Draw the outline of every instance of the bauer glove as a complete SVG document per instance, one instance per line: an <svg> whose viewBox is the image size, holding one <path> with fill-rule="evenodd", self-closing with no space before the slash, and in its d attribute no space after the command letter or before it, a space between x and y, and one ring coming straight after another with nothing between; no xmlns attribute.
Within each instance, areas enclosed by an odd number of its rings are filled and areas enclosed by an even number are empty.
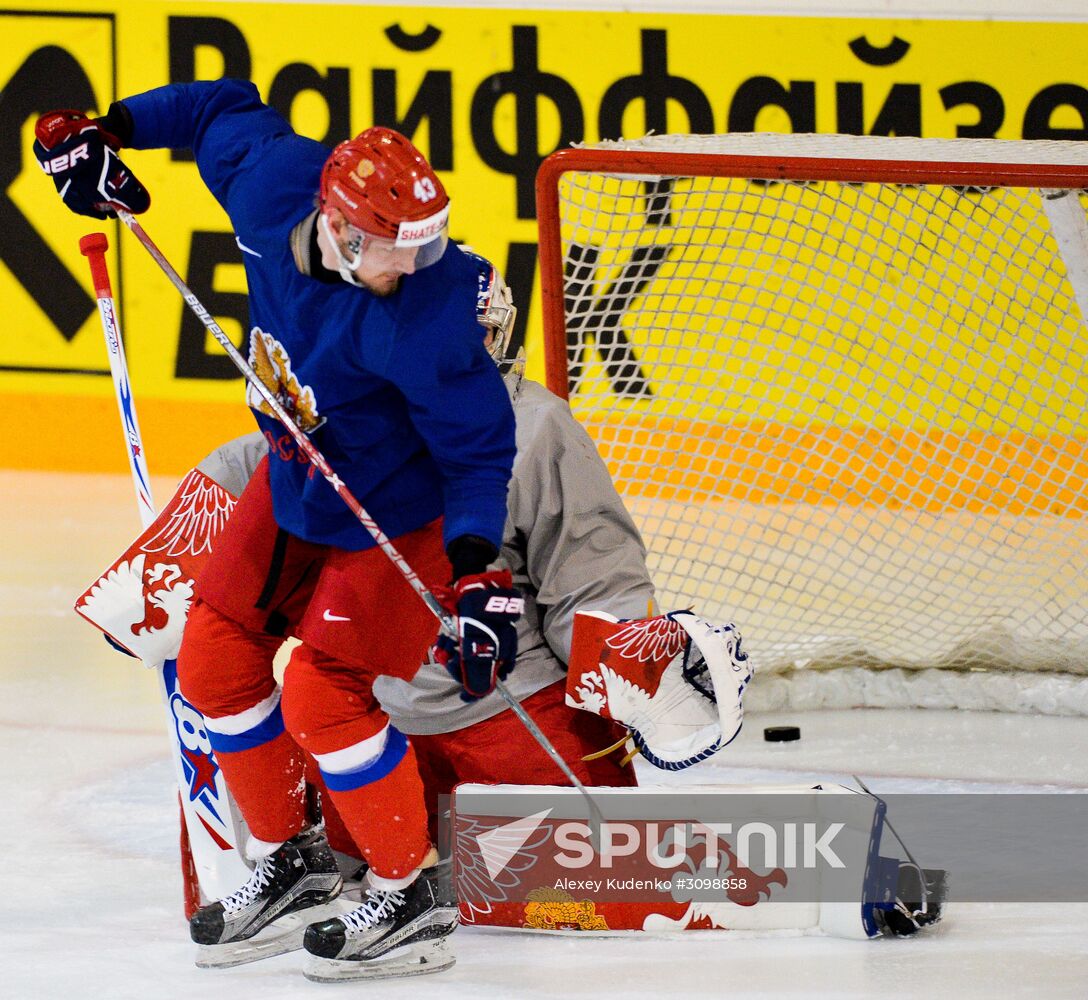
<svg viewBox="0 0 1088 1000"><path fill-rule="evenodd" d="M101 120L93 120L75 110L57 110L44 115L36 122L33 150L44 172L51 176L59 194L69 209L75 213L99 219L115 218L117 208L138 214L148 210L150 203L149 194L115 152L121 145L119 138L100 124Z"/></svg>
<svg viewBox="0 0 1088 1000"><path fill-rule="evenodd" d="M440 634L432 654L462 686L461 698L468 702L484 697L494 690L497 679L505 679L514 667L517 650L516 623L524 608L524 597L513 587L510 571L501 570L463 576L449 587L436 588L436 596L446 609L455 615L459 639Z"/></svg>

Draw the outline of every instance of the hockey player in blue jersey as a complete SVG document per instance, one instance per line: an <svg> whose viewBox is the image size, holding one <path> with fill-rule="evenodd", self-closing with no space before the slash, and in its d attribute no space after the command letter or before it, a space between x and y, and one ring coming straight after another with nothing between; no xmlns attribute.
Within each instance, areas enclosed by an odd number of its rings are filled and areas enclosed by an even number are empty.
<svg viewBox="0 0 1088 1000"><path fill-rule="evenodd" d="M192 148L203 180L226 211L244 256L251 316L250 363L430 589L441 591L461 621L463 638L446 663L469 699L487 697L516 656L516 619L517 597L508 572L486 571L501 545L515 441L510 397L482 342L475 314L477 270L447 239L449 200L433 169L405 137L388 129L371 128L332 151L295 133L248 82L219 81L162 87L115 103L100 120L72 111L51 112L37 121L35 153L70 209L101 218L118 208L142 212L150 198L117 153L120 148ZM250 830L254 875L240 891L195 913L190 930L215 965L295 948L308 923L307 950L356 964L355 978L437 971L453 963L444 940L457 922L449 875L429 839L423 793L412 748L381 709L371 690L378 676L410 680L436 637L435 618L251 390L247 397L270 448L232 514L198 586L177 665L183 691L204 715L220 765ZM301 746L317 761L330 795L369 868L369 893L355 911L334 902L341 880L322 830L306 827ZM272 658L286 635L299 638L280 688L273 675ZM400 958L381 957L401 945L411 946Z"/></svg>

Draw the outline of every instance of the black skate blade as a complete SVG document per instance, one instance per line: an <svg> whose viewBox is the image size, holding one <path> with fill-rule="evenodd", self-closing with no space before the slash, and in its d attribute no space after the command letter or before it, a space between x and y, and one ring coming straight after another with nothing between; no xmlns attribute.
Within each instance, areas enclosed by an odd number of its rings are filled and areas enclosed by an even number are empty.
<svg viewBox="0 0 1088 1000"><path fill-rule="evenodd" d="M397 949L377 959L361 960L328 959L309 955L303 974L307 980L326 983L346 981L393 979L433 974L451 968L457 960L445 937L432 940L419 942Z"/></svg>
<svg viewBox="0 0 1088 1000"><path fill-rule="evenodd" d="M229 968L258 961L301 949L306 928L309 924L341 915L346 909L346 905L336 900L328 903L289 913L272 922L251 938L215 945L198 945L196 963L197 968Z"/></svg>

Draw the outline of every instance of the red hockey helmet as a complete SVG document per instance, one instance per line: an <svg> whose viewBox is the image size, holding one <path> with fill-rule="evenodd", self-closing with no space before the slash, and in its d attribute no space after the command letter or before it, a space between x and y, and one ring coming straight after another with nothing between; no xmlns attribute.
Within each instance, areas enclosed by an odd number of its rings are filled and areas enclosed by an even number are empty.
<svg viewBox="0 0 1088 1000"><path fill-rule="evenodd" d="M416 247L415 269L424 267L441 257L448 239L449 199L441 182L425 158L405 136L389 128L373 127L336 146L322 169L319 194L321 209L336 208L342 213L347 223L361 238L357 247L360 254L366 242L382 242L395 248Z"/></svg>

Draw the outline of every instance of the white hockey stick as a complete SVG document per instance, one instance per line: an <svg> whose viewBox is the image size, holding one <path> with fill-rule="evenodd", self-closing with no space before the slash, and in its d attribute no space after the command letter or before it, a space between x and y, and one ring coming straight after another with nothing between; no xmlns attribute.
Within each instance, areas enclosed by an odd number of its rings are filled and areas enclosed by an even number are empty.
<svg viewBox="0 0 1088 1000"><path fill-rule="evenodd" d="M175 673L163 662L155 671L168 718L168 726L183 819L183 838L187 840L200 889L208 899L218 899L230 894L248 879L250 871L244 860L233 804L217 766L214 778L218 800L231 806L231 816L222 816L217 833L200 816L192 796L183 763L183 752L174 702L182 697L175 687ZM130 380L105 257L109 245L104 233L92 233L80 239L80 251L88 258L105 338L119 411L128 449L128 458L142 526L146 530L156 518L145 454L130 386ZM201 719L195 708L182 699L189 723ZM194 895L187 873L183 872L187 901Z"/></svg>
<svg viewBox="0 0 1088 1000"><path fill-rule="evenodd" d="M274 393L268 388L164 256L131 213L119 209L118 216L143 245L181 295L188 306L223 348L236 367L267 404L309 460L332 487L438 620L443 634L457 640L458 632L453 616L449 614L335 472L321 453L285 410ZM589 810L591 839L599 851L599 833L603 818L594 800L578 777L517 700L500 680L496 680L496 688L513 712L571 783L584 797Z"/></svg>
<svg viewBox="0 0 1088 1000"><path fill-rule="evenodd" d="M105 255L108 248L108 238L102 233L92 233L80 238L80 250L88 259L109 359L112 378L122 426L126 441L128 459L142 525L145 529L151 525L156 516L144 451L131 390L124 348L119 329Z"/></svg>

